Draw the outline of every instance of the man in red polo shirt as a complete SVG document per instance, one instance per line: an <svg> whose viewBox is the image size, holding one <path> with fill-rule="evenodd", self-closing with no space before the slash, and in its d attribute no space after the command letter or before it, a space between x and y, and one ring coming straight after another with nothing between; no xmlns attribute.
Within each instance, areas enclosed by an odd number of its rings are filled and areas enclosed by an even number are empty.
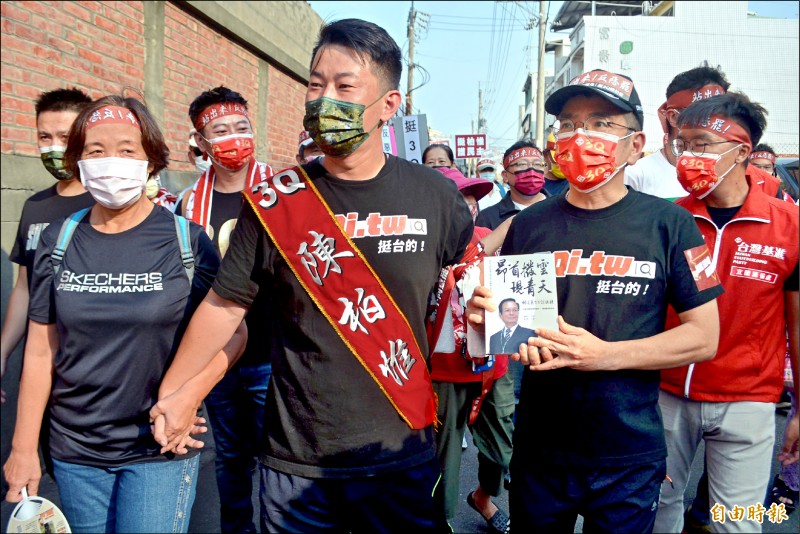
<svg viewBox="0 0 800 534"><path fill-rule="evenodd" d="M678 118L678 134L672 145L679 182L691 195L676 202L692 213L712 255L696 258L697 268L715 269L726 292L718 298L721 337L715 359L662 371L660 400L668 448L667 471L673 482L663 484L654 532L680 532L683 526L683 496L688 480L689 470L701 438L705 443L712 531L739 532L761 532L761 525L748 512L758 513L769 479L775 430L775 403L781 395L787 327L793 370L797 372L800 297L798 293L798 208L764 193L745 172L752 147L759 141L766 126L765 110L741 93L729 93L691 104ZM779 458L784 463L797 462L798 415L792 417ZM738 506L747 512L741 521L732 521L727 514Z"/></svg>

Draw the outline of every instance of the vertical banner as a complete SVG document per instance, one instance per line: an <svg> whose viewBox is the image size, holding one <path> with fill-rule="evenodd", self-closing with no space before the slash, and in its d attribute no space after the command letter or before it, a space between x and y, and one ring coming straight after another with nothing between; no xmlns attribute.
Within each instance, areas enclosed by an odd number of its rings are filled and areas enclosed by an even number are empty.
<svg viewBox="0 0 800 534"><path fill-rule="evenodd" d="M392 120L395 136L397 143L397 156L416 163L421 163L422 157L422 153L428 144L428 132L426 115L409 115L411 116L396 117Z"/></svg>
<svg viewBox="0 0 800 534"><path fill-rule="evenodd" d="M387 123L382 129L382 133L383 149L384 153L392 154L396 156L398 153L397 148L397 144L393 125Z"/></svg>

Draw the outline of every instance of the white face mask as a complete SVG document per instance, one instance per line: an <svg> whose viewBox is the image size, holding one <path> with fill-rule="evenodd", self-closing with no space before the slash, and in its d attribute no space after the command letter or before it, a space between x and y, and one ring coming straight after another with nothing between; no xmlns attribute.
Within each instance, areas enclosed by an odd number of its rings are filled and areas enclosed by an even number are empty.
<svg viewBox="0 0 800 534"><path fill-rule="evenodd" d="M148 161L125 158L109 157L81 160L78 164L82 184L99 204L110 209L121 209L134 203L141 196L144 191L148 176Z"/></svg>
<svg viewBox="0 0 800 534"><path fill-rule="evenodd" d="M479 174L481 178L483 178L490 181L494 181L496 177L496 176L495 172L491 171L487 172L482 172Z"/></svg>
<svg viewBox="0 0 800 534"><path fill-rule="evenodd" d="M202 174L206 172L210 168L212 164L210 159L203 159L203 154L194 158L196 167L198 171Z"/></svg>

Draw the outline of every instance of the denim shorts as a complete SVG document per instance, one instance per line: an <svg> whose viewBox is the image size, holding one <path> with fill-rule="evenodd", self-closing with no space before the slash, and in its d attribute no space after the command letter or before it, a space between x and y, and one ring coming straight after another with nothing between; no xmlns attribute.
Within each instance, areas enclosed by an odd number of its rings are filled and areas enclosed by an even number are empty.
<svg viewBox="0 0 800 534"><path fill-rule="evenodd" d="M119 467L95 467L61 461L54 458L53 463L62 509L73 532L147 532L151 533L172 532L187 532L191 509L195 496L200 454L181 460L136 463Z"/></svg>

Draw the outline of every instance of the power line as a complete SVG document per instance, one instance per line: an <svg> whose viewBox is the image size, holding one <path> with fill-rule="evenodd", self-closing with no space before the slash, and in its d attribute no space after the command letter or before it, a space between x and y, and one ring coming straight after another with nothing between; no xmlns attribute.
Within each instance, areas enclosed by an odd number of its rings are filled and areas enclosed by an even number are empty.
<svg viewBox="0 0 800 534"><path fill-rule="evenodd" d="M491 54L490 70L487 79L488 86L492 87L491 98L487 103L487 113L492 109L496 96L496 87L499 79L499 75L502 68L501 62L504 55L504 40L505 36L504 32L506 27L506 10L502 10L500 24L497 39L498 45L494 50L495 53Z"/></svg>
<svg viewBox="0 0 800 534"><path fill-rule="evenodd" d="M461 33L492 33L494 30L486 29L483 30L471 29L442 28L434 26L431 26L431 29L434 29L438 31L452 32ZM521 28L519 29L513 29L507 30L511 32L516 32L527 31Z"/></svg>

